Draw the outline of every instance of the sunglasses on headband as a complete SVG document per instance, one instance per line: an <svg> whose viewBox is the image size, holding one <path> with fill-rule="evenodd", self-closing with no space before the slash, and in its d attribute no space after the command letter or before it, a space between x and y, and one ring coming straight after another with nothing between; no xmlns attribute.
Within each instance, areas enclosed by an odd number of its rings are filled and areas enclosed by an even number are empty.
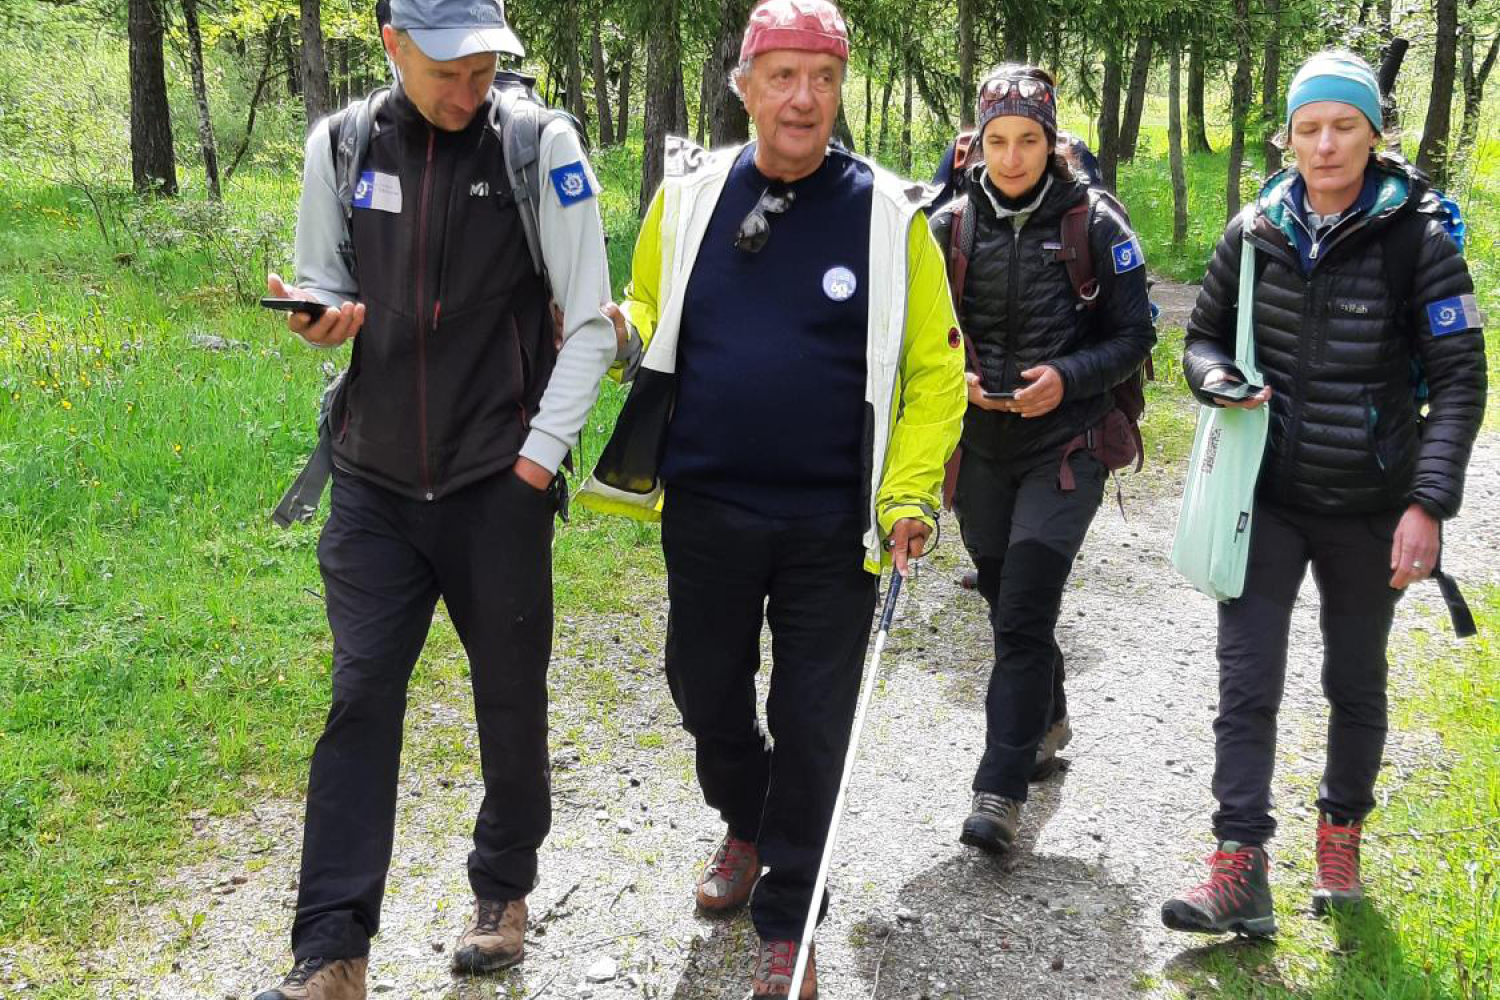
<svg viewBox="0 0 1500 1000"><path fill-rule="evenodd" d="M1055 103L1055 97L1052 86L1045 81L1031 76L1012 77L1004 76L996 76L985 81L980 90L980 107L985 108L1008 99L1013 93L1026 100L1039 100L1045 103Z"/></svg>

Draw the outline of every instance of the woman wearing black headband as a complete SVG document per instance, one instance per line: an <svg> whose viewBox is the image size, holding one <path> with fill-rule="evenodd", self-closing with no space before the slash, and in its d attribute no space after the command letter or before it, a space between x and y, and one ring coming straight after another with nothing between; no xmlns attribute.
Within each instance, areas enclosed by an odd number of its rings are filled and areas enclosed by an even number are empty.
<svg viewBox="0 0 1500 1000"><path fill-rule="evenodd" d="M1010 64L988 75L978 92L978 148L968 193L934 214L933 230L950 261L950 279L965 340L969 403L952 503L992 616L995 661L987 698L986 748L974 780L972 813L962 827L962 842L992 852L1006 851L1013 843L1029 781L1047 777L1057 769L1056 753L1071 736L1064 697L1062 655L1053 634L1068 573L1100 502L1109 469L1136 457L1131 426L1117 410L1113 389L1136 374L1155 342L1141 248L1114 199L1090 189L1057 151L1056 87L1045 70Z"/></svg>

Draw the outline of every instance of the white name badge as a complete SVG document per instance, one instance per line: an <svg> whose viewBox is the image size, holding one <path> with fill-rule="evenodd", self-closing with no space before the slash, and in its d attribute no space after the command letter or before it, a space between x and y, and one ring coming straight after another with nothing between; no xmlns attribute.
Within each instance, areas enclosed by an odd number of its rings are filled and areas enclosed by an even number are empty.
<svg viewBox="0 0 1500 1000"><path fill-rule="evenodd" d="M399 214L402 210L402 193L399 176L372 171L363 171L354 193L353 206Z"/></svg>

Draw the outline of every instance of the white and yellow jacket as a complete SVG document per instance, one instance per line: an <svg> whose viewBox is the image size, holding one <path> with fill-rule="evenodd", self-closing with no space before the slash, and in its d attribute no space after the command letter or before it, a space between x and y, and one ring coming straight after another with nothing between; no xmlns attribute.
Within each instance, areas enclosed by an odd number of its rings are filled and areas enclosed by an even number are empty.
<svg viewBox="0 0 1500 1000"><path fill-rule="evenodd" d="M945 462L958 443L966 402L963 356L943 259L921 211L927 191L864 160L874 174L869 256L870 289L866 359L866 452L862 459L868 474L865 568L877 574L883 562L881 540L901 518L915 517L933 526ZM676 353L684 299L701 242L727 178L743 147L706 151L683 139L668 137L664 177L644 219L634 251L632 274L621 308L644 347L630 393L594 472L579 492L579 502L592 509L650 520L658 518L663 485L657 473L676 396Z"/></svg>

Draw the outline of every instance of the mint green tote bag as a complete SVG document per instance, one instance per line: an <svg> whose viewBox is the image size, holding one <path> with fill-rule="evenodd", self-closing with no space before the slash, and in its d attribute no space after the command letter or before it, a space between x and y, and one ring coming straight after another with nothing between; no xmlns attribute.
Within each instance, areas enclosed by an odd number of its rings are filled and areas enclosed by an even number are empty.
<svg viewBox="0 0 1500 1000"><path fill-rule="evenodd" d="M1242 595L1247 567L1255 490L1262 463L1268 431L1269 408L1269 404L1250 409L1201 406L1171 554L1172 563L1194 587L1218 601L1229 601ZM1265 384L1255 364L1253 321L1255 269L1253 248L1247 240L1242 245L1237 320L1235 364L1251 384Z"/></svg>

